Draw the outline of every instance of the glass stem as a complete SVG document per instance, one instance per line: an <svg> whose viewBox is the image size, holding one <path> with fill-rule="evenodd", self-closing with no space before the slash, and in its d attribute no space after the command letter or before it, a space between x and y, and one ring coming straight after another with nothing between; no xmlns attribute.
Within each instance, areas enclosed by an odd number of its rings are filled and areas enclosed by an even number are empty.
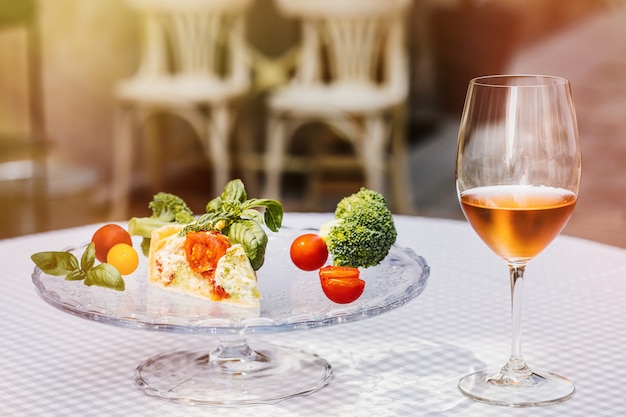
<svg viewBox="0 0 626 417"><path fill-rule="evenodd" d="M523 292L524 277L525 265L517 265L511 264L509 267L510 273L511 295L512 334L511 354L508 362L502 370L503 374L515 380L523 379L531 375L532 372L522 358L521 335L521 319Z"/></svg>
<svg viewBox="0 0 626 417"><path fill-rule="evenodd" d="M229 338L220 338L220 343L218 347L209 354L209 366L211 366L222 374L243 375L251 375L263 371L271 366L271 358L264 354L251 349L244 337L231 339Z"/></svg>
<svg viewBox="0 0 626 417"><path fill-rule="evenodd" d="M210 355L210 360L215 361L235 361L244 362L254 358L255 353L249 346L245 338L230 339L228 338L219 338L220 344Z"/></svg>

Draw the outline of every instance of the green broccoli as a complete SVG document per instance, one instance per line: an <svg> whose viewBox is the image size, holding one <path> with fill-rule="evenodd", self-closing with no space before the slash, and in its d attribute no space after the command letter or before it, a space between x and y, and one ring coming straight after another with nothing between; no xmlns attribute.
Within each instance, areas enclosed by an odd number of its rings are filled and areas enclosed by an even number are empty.
<svg viewBox="0 0 626 417"><path fill-rule="evenodd" d="M193 222L195 218L192 211L187 205L183 199L173 194L162 192L155 194L148 206L153 212L152 216L148 217L134 217L129 220L128 227L129 234L144 237L141 244L142 252L147 256L149 249L152 231L168 224L176 223L183 224L187 224Z"/></svg>
<svg viewBox="0 0 626 417"><path fill-rule="evenodd" d="M157 218L166 222L173 222L183 224L187 224L195 220L192 210L187 205L183 199L175 195L163 192L160 192L154 196L152 201L149 204L149 208L153 209L153 218Z"/></svg>
<svg viewBox="0 0 626 417"><path fill-rule="evenodd" d="M342 199L337 205L335 212L335 219L321 227L319 234L325 240L333 260L333 264L338 266L367 267L378 265L387 255L391 247L396 241L397 233L392 214L386 204L386 200L380 193L362 187L358 192Z"/></svg>

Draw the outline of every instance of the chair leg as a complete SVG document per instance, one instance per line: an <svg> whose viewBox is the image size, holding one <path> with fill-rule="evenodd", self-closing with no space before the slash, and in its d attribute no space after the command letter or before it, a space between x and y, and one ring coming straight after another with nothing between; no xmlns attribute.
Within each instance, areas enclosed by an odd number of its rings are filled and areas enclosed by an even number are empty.
<svg viewBox="0 0 626 417"><path fill-rule="evenodd" d="M256 196L260 195L259 182L259 172L263 167L263 161L259 159L255 146L255 137L256 126L248 120L247 122L239 123L233 133L236 151L235 158L235 162L236 166L239 171L246 188L248 196Z"/></svg>
<svg viewBox="0 0 626 417"><path fill-rule="evenodd" d="M205 150L209 150L209 156L214 166L214 179L213 184L214 190L214 194L218 195L229 180L230 164L228 148L231 125L231 116L229 108L225 106L217 106L212 110L212 114L207 131L208 135L205 139Z"/></svg>
<svg viewBox="0 0 626 417"><path fill-rule="evenodd" d="M393 134L391 148L391 158L390 162L392 181L392 193L394 200L394 205L398 213L407 214L415 214L415 210L411 201L412 194L408 180L409 176L408 153L406 142L405 128L406 124L406 105L400 105L395 110L394 116Z"/></svg>
<svg viewBox="0 0 626 417"><path fill-rule="evenodd" d="M272 115L268 120L267 133L267 151L265 165L266 178L264 196L267 198L281 199L281 176L284 160L284 156L286 127L283 121L276 116Z"/></svg>
<svg viewBox="0 0 626 417"><path fill-rule="evenodd" d="M34 150L33 161L33 174L34 184L33 188L34 194L34 202L35 206L34 210L35 216L34 223L36 231L48 230L50 224L49 179L47 160L48 155L46 151L38 147Z"/></svg>
<svg viewBox="0 0 626 417"><path fill-rule="evenodd" d="M122 220L126 218L128 214L129 204L129 196L131 185L131 180L133 152L133 138L131 133L133 126L133 119L132 110L127 108L117 108L115 115L115 119L113 141L113 167L111 191L111 201L110 216L111 220Z"/></svg>
<svg viewBox="0 0 626 417"><path fill-rule="evenodd" d="M402 123L398 123L394 116L394 126L390 126L385 120L383 115L366 118L365 125L364 141L361 150L364 161L364 167L367 187L383 193L395 213L411 213L412 209L407 197L409 193L406 182L406 176L408 172L406 147L401 129ZM391 145L392 157L387 161L385 148L387 143L387 139L392 132ZM388 187L385 172L385 164L387 164L391 183Z"/></svg>
<svg viewBox="0 0 626 417"><path fill-rule="evenodd" d="M364 160L364 167L366 186L371 189L383 193L385 192L384 158L385 152L384 146L386 141L387 131L384 118L380 115L367 117L365 120L364 132L360 152Z"/></svg>
<svg viewBox="0 0 626 417"><path fill-rule="evenodd" d="M163 169L164 165L162 135L164 124L162 119L157 115L152 115L148 114L140 119L142 120L141 127L144 139L143 143L146 145L146 155L143 159L146 163L148 178L148 183L152 192L158 192L164 188Z"/></svg>

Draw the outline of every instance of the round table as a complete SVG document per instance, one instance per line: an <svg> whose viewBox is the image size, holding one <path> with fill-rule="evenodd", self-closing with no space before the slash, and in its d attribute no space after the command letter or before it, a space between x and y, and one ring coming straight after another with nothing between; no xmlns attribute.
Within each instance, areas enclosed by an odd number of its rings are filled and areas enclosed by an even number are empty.
<svg viewBox="0 0 626 417"><path fill-rule="evenodd" d="M50 307L39 298L31 281L32 253L59 249L88 240L99 224L0 240L0 268L3 280L0 295L0 312L4 320L0 345L0 399L3 414L13 416L203 416L399 416L416 415L497 416L503 414L525 416L613 416L626 414L626 368L620 366L626 340L626 324L622 315L626 294L626 250L576 238L561 235L527 267L523 317L523 349L528 365L561 373L574 381L577 391L572 399L557 405L535 408L510 409L478 403L465 398L457 389L458 378L470 371L505 364L510 348L510 293L507 268L476 236L467 222L397 215L398 245L410 247L426 259L431 269L428 286L422 295L399 309L366 320L316 329L256 336L260 341L312 351L330 361L335 377L329 385L311 395L294 398L274 404L240 408L212 408L188 406L161 401L144 394L133 382L133 369L148 356L205 342L205 337L120 328L78 318ZM284 225L323 224L332 214L285 214Z"/></svg>

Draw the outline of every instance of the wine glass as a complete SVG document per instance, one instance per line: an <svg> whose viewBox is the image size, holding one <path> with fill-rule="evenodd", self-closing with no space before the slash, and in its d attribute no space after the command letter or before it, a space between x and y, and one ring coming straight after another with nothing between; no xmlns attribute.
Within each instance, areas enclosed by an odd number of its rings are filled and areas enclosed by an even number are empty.
<svg viewBox="0 0 626 417"><path fill-rule="evenodd" d="M481 239L499 256L507 262L510 273L512 308L512 348L509 360L501 369L482 371L465 376L459 382L459 388L463 394L475 400L492 404L521 407L559 403L571 397L575 390L573 383L558 374L530 369L522 358L521 343L521 313L524 273L527 263L543 250L560 232L567 222L577 201L581 175L581 156L575 112L569 80L560 77L536 75L501 75L476 78L470 81L460 126L456 163L456 185L461 207L467 219Z"/></svg>

